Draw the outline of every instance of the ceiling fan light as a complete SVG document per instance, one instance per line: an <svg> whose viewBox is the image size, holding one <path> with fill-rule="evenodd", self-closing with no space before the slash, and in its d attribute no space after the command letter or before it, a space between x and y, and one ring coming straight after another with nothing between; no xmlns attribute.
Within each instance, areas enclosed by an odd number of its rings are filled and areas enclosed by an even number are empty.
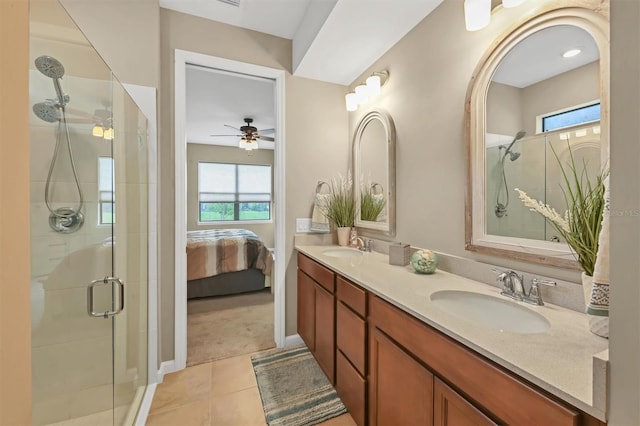
<svg viewBox="0 0 640 426"><path fill-rule="evenodd" d="M491 0L464 0L465 25L467 30L470 31L476 31L485 27L489 24L491 15Z"/></svg>
<svg viewBox="0 0 640 426"><path fill-rule="evenodd" d="M92 130L92 135L96 137L103 137L104 135L104 130L102 126L98 124L95 124Z"/></svg>
<svg viewBox="0 0 640 426"><path fill-rule="evenodd" d="M505 8L510 8L518 6L526 1L527 0L502 0L502 6Z"/></svg>
<svg viewBox="0 0 640 426"><path fill-rule="evenodd" d="M109 127L110 128L104 129L104 131L103 136L105 140L113 140L114 138L114 132L113 128Z"/></svg>

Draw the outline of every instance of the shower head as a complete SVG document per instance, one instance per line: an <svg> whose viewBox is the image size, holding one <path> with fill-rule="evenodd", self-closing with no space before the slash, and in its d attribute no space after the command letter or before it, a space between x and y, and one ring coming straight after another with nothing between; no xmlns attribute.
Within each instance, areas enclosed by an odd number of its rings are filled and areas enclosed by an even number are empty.
<svg viewBox="0 0 640 426"><path fill-rule="evenodd" d="M520 157L521 153L519 152L509 152L511 162L516 160Z"/></svg>
<svg viewBox="0 0 640 426"><path fill-rule="evenodd" d="M62 78L65 72L64 67L61 62L54 58L50 56L43 55L35 59L35 64L36 68L43 74L48 77L54 79L58 79Z"/></svg>
<svg viewBox="0 0 640 426"><path fill-rule="evenodd" d="M518 131L514 138L514 142L515 141L522 139L526 134L526 132L522 130L520 131Z"/></svg>
<svg viewBox="0 0 640 426"><path fill-rule="evenodd" d="M526 134L526 132L521 130L517 132L513 140L510 144L506 149L503 158L502 156L503 161L507 154L511 155L510 156L510 161L514 161L518 159L520 155L520 153L516 152L512 152L511 149L515 143L517 141L523 138ZM504 148L503 144L500 148Z"/></svg>
<svg viewBox="0 0 640 426"><path fill-rule="evenodd" d="M36 58L35 65L40 72L46 76L53 79L54 86L58 100L59 105L65 106L69 99L70 98L63 93L60 83L60 79L64 76L65 71L64 67L60 61L50 56L43 55Z"/></svg>
<svg viewBox="0 0 640 426"><path fill-rule="evenodd" d="M52 123L56 122L60 120L60 114L59 110L54 103L50 102L40 102L33 105L32 109L36 116L41 119L47 122Z"/></svg>

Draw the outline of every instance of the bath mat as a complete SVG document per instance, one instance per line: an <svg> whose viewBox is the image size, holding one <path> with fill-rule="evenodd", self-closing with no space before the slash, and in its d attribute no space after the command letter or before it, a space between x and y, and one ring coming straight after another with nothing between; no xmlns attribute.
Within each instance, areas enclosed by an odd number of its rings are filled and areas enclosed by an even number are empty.
<svg viewBox="0 0 640 426"><path fill-rule="evenodd" d="M251 356L264 409L266 420L269 426L294 426L313 425L345 413L346 409L336 392L305 345L289 348L275 349L258 353Z"/></svg>

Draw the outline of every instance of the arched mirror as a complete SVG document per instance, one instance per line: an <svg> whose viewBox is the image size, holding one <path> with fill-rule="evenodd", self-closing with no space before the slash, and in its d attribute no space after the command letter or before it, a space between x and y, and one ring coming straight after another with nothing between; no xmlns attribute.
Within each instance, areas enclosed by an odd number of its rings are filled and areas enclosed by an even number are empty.
<svg viewBox="0 0 640 426"><path fill-rule="evenodd" d="M388 113L380 110L375 110L366 114L359 123L355 132L353 143L353 161L355 198L358 209L355 225L362 230L364 234L370 233L391 237L395 235L395 128L392 120Z"/></svg>
<svg viewBox="0 0 640 426"><path fill-rule="evenodd" d="M609 28L607 11L599 1L580 1L581 7L573 7L571 1L554 3L506 36L489 52L478 66L468 92L467 126L470 157L466 223L466 249L516 259L567 267L578 268L568 246L540 214L530 211L519 198L517 188L532 198L554 207L562 214L565 206L562 170L559 164L567 164L572 155L577 167L593 180L608 162L608 36Z"/></svg>

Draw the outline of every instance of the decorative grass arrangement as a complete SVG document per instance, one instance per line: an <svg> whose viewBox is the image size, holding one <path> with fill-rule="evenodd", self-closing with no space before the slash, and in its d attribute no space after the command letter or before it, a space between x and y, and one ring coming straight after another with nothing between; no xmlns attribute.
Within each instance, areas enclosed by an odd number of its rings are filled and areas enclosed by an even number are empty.
<svg viewBox="0 0 640 426"><path fill-rule="evenodd" d="M605 207L604 192L605 194L604 180L609 173L606 169L595 177L595 182L591 181L586 173L586 164L583 164L582 170L578 172L571 150L569 146L570 161L566 170L552 146L551 148L560 167L566 187L563 191L566 207L564 216L560 215L553 207L531 198L523 191L516 188L520 198L530 210L541 214L562 236L575 254L586 275L593 276L598 248L598 240L602 225L603 212Z"/></svg>
<svg viewBox="0 0 640 426"><path fill-rule="evenodd" d="M374 190L372 185L368 185L361 190L360 216L362 221L377 221L379 216L385 208L386 202L382 194L378 195L373 193Z"/></svg>
<svg viewBox="0 0 640 426"><path fill-rule="evenodd" d="M336 227L353 227L356 214L356 207L355 198L353 192L353 184L350 171L345 179L341 174L338 179L332 179L330 185L330 191L328 197L326 197L324 204L321 208L323 213L332 224Z"/></svg>

